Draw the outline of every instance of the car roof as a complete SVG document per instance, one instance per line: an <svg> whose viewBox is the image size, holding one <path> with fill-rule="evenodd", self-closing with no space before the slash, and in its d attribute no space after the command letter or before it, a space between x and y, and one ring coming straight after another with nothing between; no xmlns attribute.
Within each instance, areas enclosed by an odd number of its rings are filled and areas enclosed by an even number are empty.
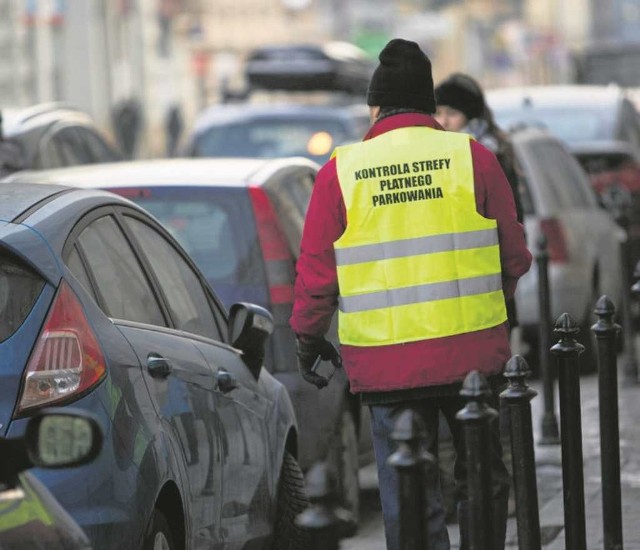
<svg viewBox="0 0 640 550"><path fill-rule="evenodd" d="M544 139L548 140L552 140L561 144L564 144L550 132L546 129L535 126L519 126L509 132L510 140L515 144L531 141Z"/></svg>
<svg viewBox="0 0 640 550"><path fill-rule="evenodd" d="M250 184L261 184L278 170L292 166L298 166L316 170L320 167L314 162L302 157L279 159L221 158L139 160L110 163L85 165L58 169L16 172L3 181L18 181L34 183L55 183L85 188L114 188L152 186L203 186L244 187Z"/></svg>
<svg viewBox="0 0 640 550"><path fill-rule="evenodd" d="M624 96L620 88L616 86L567 85L547 85L543 86L532 86L501 88L491 89L486 92L487 101L493 109L499 105L501 109L520 108L527 104L536 107L548 107L569 106L578 108L600 106L606 108L614 108Z"/></svg>
<svg viewBox="0 0 640 550"><path fill-rule="evenodd" d="M79 124L90 125L94 124L90 116L82 111L78 110L67 104L56 102L40 104L28 107L12 107L2 108L2 129L5 137L13 137L30 129L48 125L59 121L72 122Z"/></svg>
<svg viewBox="0 0 640 550"><path fill-rule="evenodd" d="M617 140L598 140L596 141L582 142L570 145L570 150L576 154L586 154L603 153L607 154L616 153L622 153L634 157L638 157L632 145L628 142Z"/></svg>
<svg viewBox="0 0 640 550"><path fill-rule="evenodd" d="M5 221L11 221L37 203L44 201L55 195L65 191L70 188L62 185L47 185L24 183L19 185L5 184L0 184L0 220Z"/></svg>
<svg viewBox="0 0 640 550"><path fill-rule="evenodd" d="M294 104L290 103L284 104L277 103L251 104L241 104L215 105L205 110L198 115L194 126L196 134L210 127L232 123L271 119L294 119L298 117L324 119L336 119L347 120L354 117L363 116L368 116L368 109L365 105L357 104L350 105L336 104Z"/></svg>

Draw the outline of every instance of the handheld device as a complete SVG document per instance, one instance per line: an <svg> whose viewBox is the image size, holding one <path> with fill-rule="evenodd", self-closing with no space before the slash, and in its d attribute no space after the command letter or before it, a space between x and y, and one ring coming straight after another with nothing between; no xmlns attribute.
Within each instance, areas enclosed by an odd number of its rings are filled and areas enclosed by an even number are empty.
<svg viewBox="0 0 640 550"><path fill-rule="evenodd" d="M311 371L326 379L328 383L332 378L338 368L342 368L342 362L340 354L336 346L332 342L331 345L335 352L334 356L330 362L323 360L319 355L317 358L312 367Z"/></svg>

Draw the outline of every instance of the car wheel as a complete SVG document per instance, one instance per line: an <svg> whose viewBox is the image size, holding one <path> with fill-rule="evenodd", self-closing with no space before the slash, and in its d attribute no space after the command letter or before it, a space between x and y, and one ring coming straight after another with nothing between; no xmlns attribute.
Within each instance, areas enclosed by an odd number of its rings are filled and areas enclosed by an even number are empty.
<svg viewBox="0 0 640 550"><path fill-rule="evenodd" d="M309 506L309 500L305 490L304 479L302 472L296 460L289 452L285 451L282 464L277 496L276 514L272 550L304 550L311 547L309 533L295 524L295 518Z"/></svg>
<svg viewBox="0 0 640 550"><path fill-rule="evenodd" d="M358 461L358 438L355 423L352 413L345 407L342 412L337 430L335 435L333 448L329 451L332 456L331 464L335 467L339 504L350 513L352 520L352 525L346 527L346 536L352 536L356 532L359 518L360 490L358 475L359 466Z"/></svg>
<svg viewBox="0 0 640 550"><path fill-rule="evenodd" d="M145 540L143 546L143 550L176 550L177 546L174 543L169 523L164 515L160 510L156 509L153 514L151 525L148 533L145 537Z"/></svg>

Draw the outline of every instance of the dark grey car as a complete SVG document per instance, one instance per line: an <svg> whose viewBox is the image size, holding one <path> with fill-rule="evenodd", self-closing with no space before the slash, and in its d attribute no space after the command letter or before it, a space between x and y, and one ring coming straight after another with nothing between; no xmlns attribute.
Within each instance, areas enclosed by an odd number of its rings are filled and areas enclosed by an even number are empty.
<svg viewBox="0 0 640 550"><path fill-rule="evenodd" d="M215 105L205 110L199 115L189 136L184 156L204 158L217 157L276 158L291 156L303 156L321 164L327 161L335 146L362 140L371 123L366 105L252 104Z"/></svg>
<svg viewBox="0 0 640 550"><path fill-rule="evenodd" d="M5 155L0 151L0 173L21 169L43 169L122 160L123 156L117 148L86 113L62 104L53 103L21 108L0 108L0 150L6 150Z"/></svg>

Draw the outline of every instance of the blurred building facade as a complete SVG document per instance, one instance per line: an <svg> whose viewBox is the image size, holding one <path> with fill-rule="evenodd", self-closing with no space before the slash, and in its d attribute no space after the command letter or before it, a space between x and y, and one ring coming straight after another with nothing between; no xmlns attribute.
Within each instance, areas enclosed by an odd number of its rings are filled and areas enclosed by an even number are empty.
<svg viewBox="0 0 640 550"><path fill-rule="evenodd" d="M436 82L454 70L472 73L486 86L570 82L573 78L572 56L595 42L607 40L640 40L640 0L403 0L0 0L0 95L3 104L21 105L61 99L88 111L105 129L113 129L114 115L120 105L138 105L143 128L137 156L162 155L167 116L179 107L186 126L203 106L221 101L224 89L240 75L243 61L249 50L264 44L301 42L320 43L335 39L353 42L374 56L389 39L397 36L417 41L432 58Z"/></svg>

